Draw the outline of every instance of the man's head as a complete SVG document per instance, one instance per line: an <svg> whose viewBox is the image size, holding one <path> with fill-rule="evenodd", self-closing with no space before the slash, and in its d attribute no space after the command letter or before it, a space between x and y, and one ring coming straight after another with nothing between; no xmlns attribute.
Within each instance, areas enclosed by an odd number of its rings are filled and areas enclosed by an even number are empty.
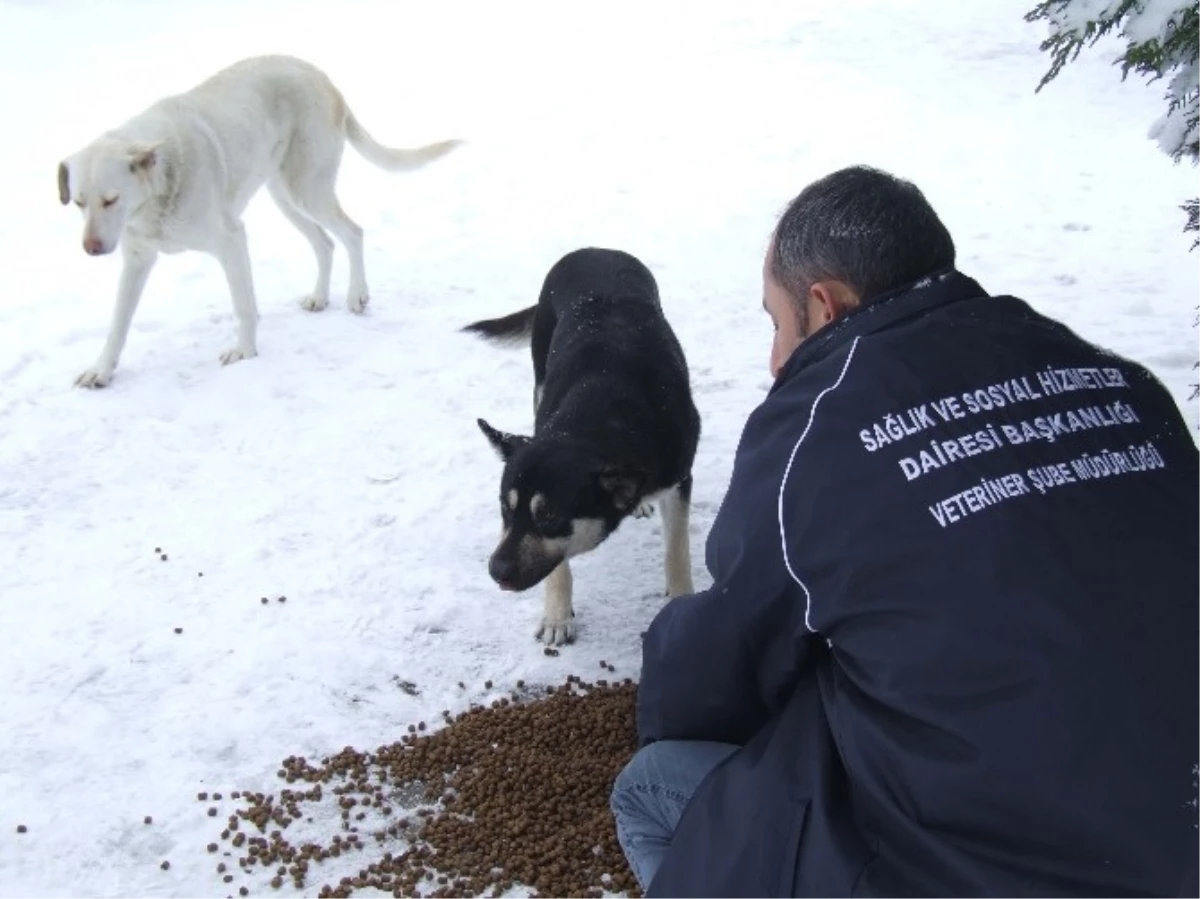
<svg viewBox="0 0 1200 899"><path fill-rule="evenodd" d="M763 266L764 306L776 327L770 362L771 374L776 377L792 353L809 336L864 302L954 264L955 250L951 236L919 189L913 184L869 167L858 166L840 170L811 184L791 202L774 231Z"/></svg>

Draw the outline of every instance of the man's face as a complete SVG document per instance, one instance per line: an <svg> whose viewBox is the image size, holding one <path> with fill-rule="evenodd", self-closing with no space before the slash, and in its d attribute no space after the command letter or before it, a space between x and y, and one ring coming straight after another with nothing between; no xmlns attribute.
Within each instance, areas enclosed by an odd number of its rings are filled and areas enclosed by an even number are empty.
<svg viewBox="0 0 1200 899"><path fill-rule="evenodd" d="M836 279L820 280L810 285L800 297L795 297L774 278L771 265L774 243L773 238L763 263L763 306L770 317L775 329L770 358L770 370L773 378L778 378L780 371L800 344L821 329L860 305L861 299L850 286Z"/></svg>
<svg viewBox="0 0 1200 899"><path fill-rule="evenodd" d="M795 350L810 334L810 317L807 297L794 299L788 291L776 281L772 273L770 262L774 247L773 240L765 258L763 268L763 306L775 327L769 362L772 378L777 378L780 371Z"/></svg>

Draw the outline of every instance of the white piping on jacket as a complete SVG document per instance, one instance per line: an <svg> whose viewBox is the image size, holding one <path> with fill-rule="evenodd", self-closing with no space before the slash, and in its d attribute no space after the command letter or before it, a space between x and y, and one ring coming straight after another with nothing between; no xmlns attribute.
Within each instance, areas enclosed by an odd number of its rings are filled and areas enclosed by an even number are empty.
<svg viewBox="0 0 1200 899"><path fill-rule="evenodd" d="M807 586L795 572L792 566L788 551L788 544L784 525L783 512L784 493L796 454L812 427L818 406L823 398L838 387L844 379L862 335L854 338L840 373L834 383L820 392L815 399L811 408L807 424L793 448L783 475L778 495L778 520L783 557L788 573L805 593L805 625L811 633L816 633L811 624L811 594Z"/></svg>

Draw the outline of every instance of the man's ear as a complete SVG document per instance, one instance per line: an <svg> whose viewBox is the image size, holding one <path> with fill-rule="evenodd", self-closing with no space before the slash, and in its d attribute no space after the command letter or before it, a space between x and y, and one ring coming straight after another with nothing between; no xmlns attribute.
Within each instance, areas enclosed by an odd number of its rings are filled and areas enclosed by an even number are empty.
<svg viewBox="0 0 1200 899"><path fill-rule="evenodd" d="M816 282L810 287L808 295L810 302L809 319L818 327L832 323L860 305L861 300L853 289L843 282L835 280L825 280Z"/></svg>
<svg viewBox="0 0 1200 899"><path fill-rule="evenodd" d="M595 474L596 485L610 498L615 508L622 513L629 513L635 508L641 498L641 492L647 477L645 472L631 469L609 467L603 469Z"/></svg>
<svg viewBox="0 0 1200 899"><path fill-rule="evenodd" d="M491 426L481 418L476 423L500 456L507 463L515 451L530 442L529 437L499 431Z"/></svg>
<svg viewBox="0 0 1200 899"><path fill-rule="evenodd" d="M69 177L69 170L65 160L59 164L57 174L59 198L62 205L67 205L70 200Z"/></svg>
<svg viewBox="0 0 1200 899"><path fill-rule="evenodd" d="M128 152L131 172L148 171L157 163L157 153L163 142L158 141L153 143L135 143L130 145Z"/></svg>

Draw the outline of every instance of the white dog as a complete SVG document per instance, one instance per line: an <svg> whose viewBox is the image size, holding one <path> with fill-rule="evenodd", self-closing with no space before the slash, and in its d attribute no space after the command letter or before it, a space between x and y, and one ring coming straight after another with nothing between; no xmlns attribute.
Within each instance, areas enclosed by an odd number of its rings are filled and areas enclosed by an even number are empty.
<svg viewBox="0 0 1200 899"><path fill-rule="evenodd" d="M392 149L381 146L365 131L327 76L313 65L291 57L271 56L247 59L227 68L186 93L164 99L62 162L57 172L61 203L73 201L84 213L83 250L92 255L104 255L121 246L124 258L108 340L94 366L79 376L77 386L104 387L113 375L141 294L158 254L197 250L215 255L226 274L238 326L237 345L220 356L223 365L256 356L257 310L242 214L250 200L264 184L282 212L310 243L318 260L314 291L302 301L303 308L318 312L328 305L333 243L325 229L336 235L349 253L350 277L347 307L361 313L368 301L361 228L343 212L335 194L335 184L346 139L367 161L387 170L413 170L444 155L461 142L449 140L414 149Z"/></svg>

